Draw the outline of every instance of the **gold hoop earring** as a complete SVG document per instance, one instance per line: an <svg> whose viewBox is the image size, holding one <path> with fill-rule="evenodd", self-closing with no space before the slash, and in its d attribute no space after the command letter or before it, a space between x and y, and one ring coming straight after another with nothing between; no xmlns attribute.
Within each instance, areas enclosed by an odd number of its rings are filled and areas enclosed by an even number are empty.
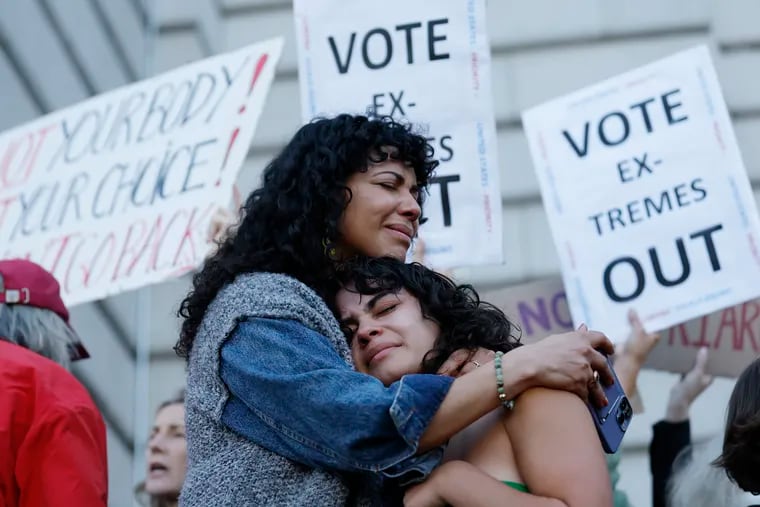
<svg viewBox="0 0 760 507"><path fill-rule="evenodd" d="M324 254L327 258L334 261L338 259L337 245L333 242L329 241L327 238L323 238L322 242Z"/></svg>

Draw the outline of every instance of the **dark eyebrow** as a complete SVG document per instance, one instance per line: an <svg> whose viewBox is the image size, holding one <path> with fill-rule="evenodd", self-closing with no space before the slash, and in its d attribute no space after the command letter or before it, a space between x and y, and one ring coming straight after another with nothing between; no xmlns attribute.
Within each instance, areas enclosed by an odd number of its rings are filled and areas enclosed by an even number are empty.
<svg viewBox="0 0 760 507"><path fill-rule="evenodd" d="M397 184L405 184L406 180L405 176L394 171L389 170L385 170L374 174L376 175L374 176L386 174L391 175L395 178ZM410 187L410 191L416 193L420 193L420 188L419 183L413 182Z"/></svg>
<svg viewBox="0 0 760 507"><path fill-rule="evenodd" d="M372 311L379 300L387 295L396 292L390 289L386 289L381 291L376 294L364 305L365 311ZM340 319L339 324L344 325L356 324L357 320L353 317L348 317Z"/></svg>
<svg viewBox="0 0 760 507"><path fill-rule="evenodd" d="M372 311L379 300L385 296L394 292L390 289L385 289L376 294L366 303L365 308L368 311Z"/></svg>
<svg viewBox="0 0 760 507"><path fill-rule="evenodd" d="M173 431L179 429L185 430L185 425L184 423L182 424L172 424L166 427L169 431ZM154 433L160 431L161 428L158 426L153 426L150 433Z"/></svg>

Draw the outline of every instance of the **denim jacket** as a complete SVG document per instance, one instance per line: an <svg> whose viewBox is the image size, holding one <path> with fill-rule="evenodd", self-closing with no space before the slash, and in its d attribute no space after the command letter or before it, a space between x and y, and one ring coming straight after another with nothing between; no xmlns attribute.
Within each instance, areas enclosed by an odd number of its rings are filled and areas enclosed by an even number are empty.
<svg viewBox="0 0 760 507"><path fill-rule="evenodd" d="M291 277L270 273L244 274L222 289L206 311L189 356L186 402L188 468L180 499L182 507L265 505L269 506L306 505L331 507L378 504L377 497L371 497L372 489L384 476L408 480L427 474L440 459L440 450L415 457L420 437L451 386L452 378L432 375L410 375L389 387L352 369L350 351L335 317L313 290Z"/></svg>
<svg viewBox="0 0 760 507"><path fill-rule="evenodd" d="M420 437L448 391L452 378L433 375L407 375L387 388L375 377L355 372L338 354L325 337L295 321L258 318L241 322L229 341L222 346L221 375L231 394L221 419L232 430L279 454L312 467L351 472L380 472L387 476L409 480L426 477L441 460L440 449L415 457Z"/></svg>

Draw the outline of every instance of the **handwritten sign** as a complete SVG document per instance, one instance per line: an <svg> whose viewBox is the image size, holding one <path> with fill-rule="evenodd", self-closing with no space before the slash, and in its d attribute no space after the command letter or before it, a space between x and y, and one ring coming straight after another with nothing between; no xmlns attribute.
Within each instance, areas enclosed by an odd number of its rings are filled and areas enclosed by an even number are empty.
<svg viewBox="0 0 760 507"><path fill-rule="evenodd" d="M294 6L299 55L299 69L303 120L346 112L384 116L430 126L426 133L441 163L432 182L424 213L428 221L419 231L426 244L426 261L435 268L502 263L502 235L499 175L496 154L496 134L490 84L490 53L485 27L485 0L451 0L427 2L357 0L350 2L338 0L295 0Z"/></svg>
<svg viewBox="0 0 760 507"><path fill-rule="evenodd" d="M26 257L42 265L58 277L67 304L77 304L176 276L198 266L208 251L206 230L214 209L229 202L236 175L246 155L280 55L282 40L275 39L204 60L87 100L0 134L0 258Z"/></svg>
<svg viewBox="0 0 760 507"><path fill-rule="evenodd" d="M757 251L760 225L754 200L708 50L699 46L526 111L522 116L561 265L573 320L601 330L617 341L626 336L628 308L636 307L647 329L658 330L760 296L760 256Z"/></svg>
<svg viewBox="0 0 760 507"><path fill-rule="evenodd" d="M677 325L662 331L660 341L648 358L646 368L682 373L690 370L693 366L697 350L701 347L709 348L708 373L721 376L735 377L760 354L760 299L754 299ZM532 343L550 335L564 333L575 329L570 313L564 288L561 278L555 277L526 284L480 292L481 299L496 305L504 311L511 320L521 326L523 343ZM627 329L622 341L629 335Z"/></svg>
<svg viewBox="0 0 760 507"><path fill-rule="evenodd" d="M558 276L529 283L497 289L492 289L479 292L482 300L493 304L502 309L510 320L520 326L523 343L531 343L553 334L565 333L574 329L574 325L570 314L565 291L562 281Z"/></svg>

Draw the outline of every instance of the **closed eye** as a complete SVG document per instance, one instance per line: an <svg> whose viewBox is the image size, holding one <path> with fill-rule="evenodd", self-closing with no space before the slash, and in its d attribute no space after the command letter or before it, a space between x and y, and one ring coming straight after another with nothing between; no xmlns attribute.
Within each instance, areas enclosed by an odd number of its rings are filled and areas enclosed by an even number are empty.
<svg viewBox="0 0 760 507"><path fill-rule="evenodd" d="M378 316L380 316L388 314L392 312L398 305L399 304L392 304L387 307L379 309L377 313Z"/></svg>

